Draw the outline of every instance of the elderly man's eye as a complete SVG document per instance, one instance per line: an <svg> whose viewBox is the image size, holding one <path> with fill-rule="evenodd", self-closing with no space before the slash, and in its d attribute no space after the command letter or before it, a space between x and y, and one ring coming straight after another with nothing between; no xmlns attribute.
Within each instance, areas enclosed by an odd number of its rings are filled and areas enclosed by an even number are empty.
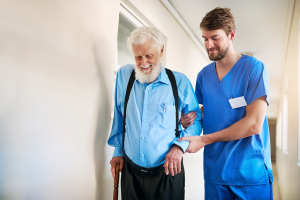
<svg viewBox="0 0 300 200"><path fill-rule="evenodd" d="M150 59L154 56L152 55L146 55L147 56L145 57Z"/></svg>

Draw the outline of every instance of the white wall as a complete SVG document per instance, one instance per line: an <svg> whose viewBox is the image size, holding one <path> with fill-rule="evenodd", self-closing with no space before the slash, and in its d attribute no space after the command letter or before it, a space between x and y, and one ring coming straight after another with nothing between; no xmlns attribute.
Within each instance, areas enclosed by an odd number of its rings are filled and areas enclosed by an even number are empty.
<svg viewBox="0 0 300 200"><path fill-rule="evenodd" d="M298 137L299 126L298 122L299 96L298 97L299 89L299 30L300 8L300 1L296 0L295 2L293 15L290 33L288 43L284 68L284 72L281 79L283 79L280 94L281 98L280 103L279 113L283 113L283 106L282 106L284 94L287 94L288 105L287 120L288 129L287 148L287 152L283 152L283 139L282 135L277 138L282 140L277 143L281 143L281 147L277 147L276 158L276 163L278 171L278 182L280 191L281 199L290 200L299 199L300 195L300 166L297 165L298 157ZM280 124L277 128L277 134L282 134L284 129L282 121L284 119L278 116L277 120L282 120L276 122Z"/></svg>
<svg viewBox="0 0 300 200"><path fill-rule="evenodd" d="M112 193L113 183L109 173L109 166L108 159L111 155L111 150L107 147L106 142L110 126L110 108L113 84L113 69L116 62L116 55L119 1L100 0L96 1L74 1L68 0L36 1L30 0L24 1L10 0L0 2L0 152L0 199L7 200L55 200L109 199Z"/></svg>

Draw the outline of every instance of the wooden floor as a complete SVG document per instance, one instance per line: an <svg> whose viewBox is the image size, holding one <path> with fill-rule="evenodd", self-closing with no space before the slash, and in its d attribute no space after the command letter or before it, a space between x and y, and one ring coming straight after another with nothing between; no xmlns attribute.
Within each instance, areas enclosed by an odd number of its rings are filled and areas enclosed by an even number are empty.
<svg viewBox="0 0 300 200"><path fill-rule="evenodd" d="M280 194L278 182L278 178L277 167L275 162L272 162L273 176L273 198L274 200L278 200L282 199L280 198Z"/></svg>

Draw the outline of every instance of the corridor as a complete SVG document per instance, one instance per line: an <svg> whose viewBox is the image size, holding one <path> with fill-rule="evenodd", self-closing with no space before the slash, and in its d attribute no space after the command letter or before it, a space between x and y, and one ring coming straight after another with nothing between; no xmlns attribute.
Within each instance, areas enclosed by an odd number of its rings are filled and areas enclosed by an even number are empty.
<svg viewBox="0 0 300 200"><path fill-rule="evenodd" d="M90 1L54 0L49 1L21 0L0 1L0 167L0 200L112 200L114 181L112 177L110 163L115 149L106 143L110 134L114 116L115 85L118 71L122 65L135 62L134 55L127 49L127 39L133 30L141 26L154 27L162 33L166 40L161 61L162 66L186 75L195 89L197 74L206 66L212 62L209 58L200 26L201 21L207 12L217 7L230 8L236 25L236 34L233 43L236 52L256 58L262 62L268 73L269 103L266 113L269 130L274 181L273 186L273 196L275 200L300 200L300 78L300 44L299 40L300 0L253 0L249 1L233 0L99 0ZM185 170L185 200L204 200L204 188L203 149L193 154L185 153L183 158Z"/></svg>
<svg viewBox="0 0 300 200"><path fill-rule="evenodd" d="M277 167L275 162L272 162L273 172L273 176L274 180L273 185L273 196L274 200L281 200L279 188L278 180Z"/></svg>

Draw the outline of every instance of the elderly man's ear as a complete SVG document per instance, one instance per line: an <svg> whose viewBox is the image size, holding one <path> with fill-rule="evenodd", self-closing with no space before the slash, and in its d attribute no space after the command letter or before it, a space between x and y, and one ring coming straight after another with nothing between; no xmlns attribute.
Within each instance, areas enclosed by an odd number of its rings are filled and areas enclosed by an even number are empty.
<svg viewBox="0 0 300 200"><path fill-rule="evenodd" d="M164 46L163 44L160 54L160 58L161 57L163 56Z"/></svg>

